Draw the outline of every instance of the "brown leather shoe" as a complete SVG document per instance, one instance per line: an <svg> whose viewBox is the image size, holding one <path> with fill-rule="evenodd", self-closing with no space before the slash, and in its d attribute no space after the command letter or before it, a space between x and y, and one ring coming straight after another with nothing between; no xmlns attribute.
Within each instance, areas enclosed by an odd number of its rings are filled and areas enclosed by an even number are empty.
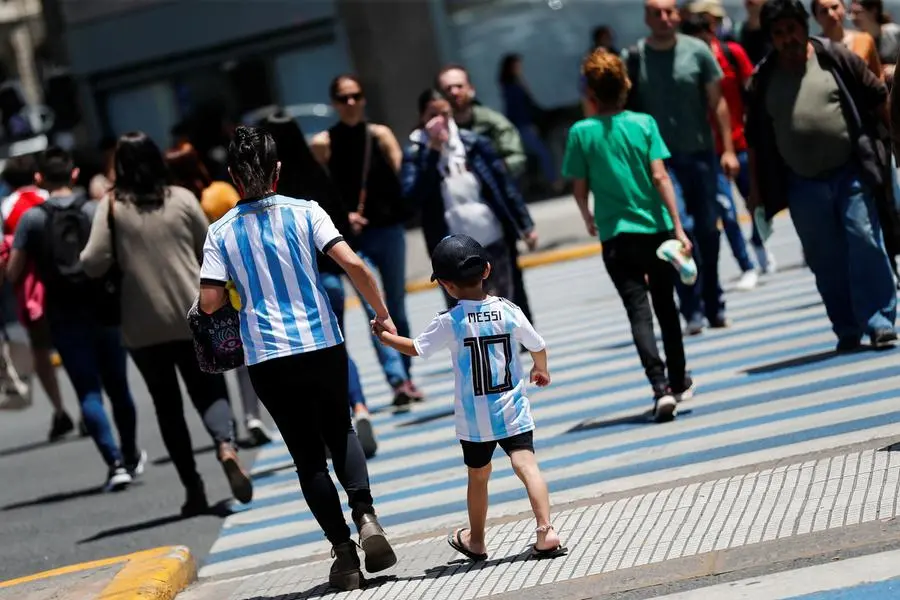
<svg viewBox="0 0 900 600"><path fill-rule="evenodd" d="M360 589L364 580L360 568L360 561L356 550L356 546L351 540L344 543L334 546L332 550L332 555L335 559L330 569L329 580L330 585L342 591L349 591Z"/></svg>
<svg viewBox="0 0 900 600"><path fill-rule="evenodd" d="M232 445L228 443L223 443L219 445L218 456L219 460L222 465L229 483L232 493L239 502L246 504L252 500L253 494L253 488L251 479L239 462L236 451Z"/></svg>
<svg viewBox="0 0 900 600"><path fill-rule="evenodd" d="M367 572L374 573L388 569L397 563L397 558L389 542L383 529L374 514L364 514L356 524L359 534L360 545L365 554L365 567Z"/></svg>

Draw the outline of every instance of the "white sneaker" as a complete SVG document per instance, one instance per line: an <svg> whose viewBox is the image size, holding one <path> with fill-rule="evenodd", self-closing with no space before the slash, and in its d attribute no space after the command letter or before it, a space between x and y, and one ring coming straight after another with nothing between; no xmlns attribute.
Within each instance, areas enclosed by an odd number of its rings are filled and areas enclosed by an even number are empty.
<svg viewBox="0 0 900 600"><path fill-rule="evenodd" d="M674 396L668 394L656 399L653 415L655 422L660 423L670 421L675 418L677 411L677 402Z"/></svg>
<svg viewBox="0 0 900 600"><path fill-rule="evenodd" d="M270 443L272 440L272 435L268 430L263 422L259 419L248 419L246 426L253 446L261 446Z"/></svg>
<svg viewBox="0 0 900 600"><path fill-rule="evenodd" d="M753 289L757 286L759 276L757 271L755 269L744 272L736 284L736 289L740 291L749 291Z"/></svg>
<svg viewBox="0 0 900 600"><path fill-rule="evenodd" d="M119 464L111 467L109 471L107 481L104 487L105 492L121 491L128 487L134 480L123 465Z"/></svg>
<svg viewBox="0 0 900 600"><path fill-rule="evenodd" d="M137 462L133 464L126 463L125 467L133 479L143 475L145 471L146 463L148 459L148 453L144 450L140 450Z"/></svg>

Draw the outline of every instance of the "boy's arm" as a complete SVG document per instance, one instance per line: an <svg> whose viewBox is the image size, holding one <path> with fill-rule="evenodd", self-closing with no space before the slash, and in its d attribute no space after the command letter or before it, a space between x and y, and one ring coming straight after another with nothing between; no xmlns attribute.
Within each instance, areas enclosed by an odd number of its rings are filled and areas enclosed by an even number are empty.
<svg viewBox="0 0 900 600"><path fill-rule="evenodd" d="M517 313L516 317L518 326L515 329L515 337L531 354L534 364L531 372L530 381L541 387L549 385L550 381L550 375L548 369L548 360L545 340L536 331L533 326L521 310L516 308Z"/></svg>
<svg viewBox="0 0 900 600"><path fill-rule="evenodd" d="M414 340L398 335L390 333L375 323L373 321L373 330L375 334L382 343L387 346L394 349L403 354L411 357L415 357L419 356Z"/></svg>
<svg viewBox="0 0 900 600"><path fill-rule="evenodd" d="M408 356L428 358L438 351L444 348L449 344L452 337L452 332L450 328L445 326L439 314L432 322L415 340L397 335L396 333L387 331L383 325L375 320L371 321L372 333L384 344Z"/></svg>

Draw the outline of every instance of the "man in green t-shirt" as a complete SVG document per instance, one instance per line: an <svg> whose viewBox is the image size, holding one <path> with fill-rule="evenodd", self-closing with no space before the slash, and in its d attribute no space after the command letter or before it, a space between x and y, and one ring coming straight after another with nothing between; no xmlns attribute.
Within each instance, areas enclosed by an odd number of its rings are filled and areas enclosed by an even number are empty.
<svg viewBox="0 0 900 600"><path fill-rule="evenodd" d="M740 169L732 144L730 116L720 85L722 71L710 48L702 41L677 33L680 16L675 0L645 0L645 20L651 34L625 53L632 86L628 104L629 109L653 116L672 155L666 162L686 215L685 222L695 244L700 277L695 287L678 287L682 314L686 320L688 334L702 333L705 318L712 328L727 327L724 297L719 281L718 266L720 235L717 225L717 157L709 115L713 113L723 140L723 151L720 161L723 172L730 177L736 175Z"/></svg>
<svg viewBox="0 0 900 600"><path fill-rule="evenodd" d="M652 116L623 110L629 83L623 63L616 55L599 49L586 59L582 69L587 86L586 93L593 115L575 124L570 130L563 166L563 175L574 180L574 194L589 234L598 236L603 244L603 258L608 272L626 308L637 350L653 391L655 420L668 421L675 416L678 400L692 394L693 382L686 369L680 320L674 299L675 271L656 255L661 245L674 237L681 243L686 254L690 252L691 244L681 225L674 188L664 161L672 157ZM665 363L660 357L655 338L648 288L661 329L666 357ZM588 205L588 190L594 197L593 215Z"/></svg>

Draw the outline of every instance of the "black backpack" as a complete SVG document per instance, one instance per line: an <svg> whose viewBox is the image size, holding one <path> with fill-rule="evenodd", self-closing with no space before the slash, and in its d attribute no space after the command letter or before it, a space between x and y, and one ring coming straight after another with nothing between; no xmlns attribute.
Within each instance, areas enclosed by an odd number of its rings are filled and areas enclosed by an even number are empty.
<svg viewBox="0 0 900 600"><path fill-rule="evenodd" d="M46 215L46 226L42 235L43 249L42 255L44 267L42 275L45 284L56 293L75 293L90 286L91 281L84 271L79 255L86 245L91 231L91 221L82 209L87 201L86 197L81 196L65 207L54 205L51 200L39 205Z"/></svg>

